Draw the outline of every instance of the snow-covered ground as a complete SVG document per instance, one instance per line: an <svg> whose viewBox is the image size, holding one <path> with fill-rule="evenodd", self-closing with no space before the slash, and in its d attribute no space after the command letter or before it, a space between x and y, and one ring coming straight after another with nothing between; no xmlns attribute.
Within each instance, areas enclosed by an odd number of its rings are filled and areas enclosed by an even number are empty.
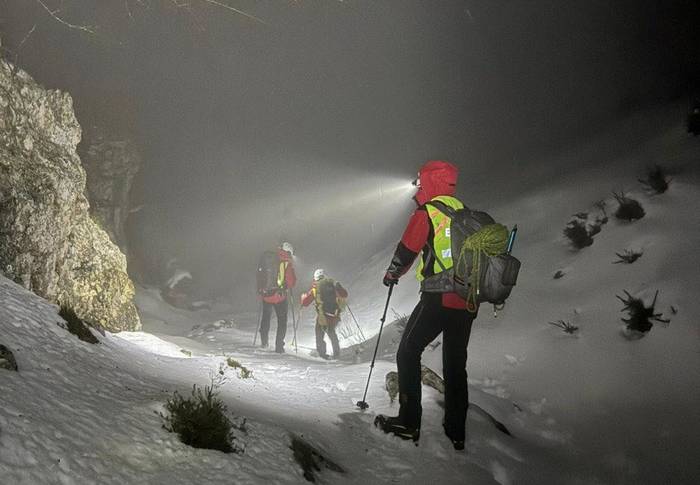
<svg viewBox="0 0 700 485"><path fill-rule="evenodd" d="M469 412L467 452L456 453L442 432L441 395L424 387L424 418L419 447L381 434L371 424L375 413L396 413L384 388L384 375L395 368L392 359L401 331L395 324L386 327L367 400L372 407L361 413L354 404L362 396L374 339L355 357L348 349L342 361L328 363L313 356L313 317L306 309L298 333L298 354L291 348L292 328L288 333L286 355L279 355L253 346L257 314L229 310L189 312L167 306L153 289L139 288L137 300L145 332L107 334L99 345L83 343L57 325L56 308L0 276L0 343L13 350L20 372L0 371L0 484L90 483L302 483L305 479L290 450L290 432L302 435L348 471L343 475L324 469L319 476L323 483L460 483L542 484L697 483L700 478L700 333L695 299L700 283L697 249L700 245L700 140L686 137L676 125L647 140L639 140L620 157L589 171L562 176L545 189L489 210L497 219L520 228L515 254L524 262L518 285L506 308L496 318L484 307L474 327L469 348L470 401L504 424L513 436L504 435L474 406ZM248 433L239 435L246 451L239 455L190 448L162 428L158 413L174 390L187 394L193 384L206 385L213 377L232 416L246 417ZM367 337L375 337L386 294L380 282L391 248L348 275L334 275L349 287L351 307ZM658 289L657 310L672 322L656 325L640 340L627 340L622 334L620 294L625 290L650 302ZM594 238L594 244L576 253L569 250L561 234L572 213L597 211L593 202L606 198L609 221ZM668 193L647 195L636 180L652 162L674 169ZM633 223L616 222L611 191L623 189L643 204L647 216ZM397 288L390 307L400 314L410 313L417 297L417 285L405 277ZM441 373L440 338L425 352L424 363ZM611 264L624 249L643 249L642 257L632 265ZM229 355L253 371L253 379L243 379L224 363ZM592 144L566 156L603 158L605 153ZM547 322L563 319L579 327L577 334L568 335ZM354 342L354 321L347 315L345 348ZM552 278L559 269L565 276Z"/></svg>

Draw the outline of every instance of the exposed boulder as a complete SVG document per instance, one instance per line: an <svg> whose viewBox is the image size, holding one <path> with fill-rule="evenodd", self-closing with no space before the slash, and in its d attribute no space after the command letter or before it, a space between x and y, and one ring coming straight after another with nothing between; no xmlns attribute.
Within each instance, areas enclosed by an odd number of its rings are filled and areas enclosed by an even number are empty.
<svg viewBox="0 0 700 485"><path fill-rule="evenodd" d="M1 344L0 345L0 369L16 371L18 370L17 364L13 354L8 348Z"/></svg>
<svg viewBox="0 0 700 485"><path fill-rule="evenodd" d="M304 439L302 435L290 434L291 442L290 448L293 450L293 456L296 462L301 466L304 477L308 482L316 483L319 477L317 475L325 469L328 469L341 474L346 474L345 469L332 460L327 455Z"/></svg>
<svg viewBox="0 0 700 485"><path fill-rule="evenodd" d="M42 88L25 72L0 59L0 270L8 277L46 299L71 306L81 318L100 325L111 331L139 329L140 323L133 301L134 287L127 274L125 257L109 239L108 235L90 218L85 191L86 175L76 151L81 135L81 129L74 114L71 97L66 93Z"/></svg>

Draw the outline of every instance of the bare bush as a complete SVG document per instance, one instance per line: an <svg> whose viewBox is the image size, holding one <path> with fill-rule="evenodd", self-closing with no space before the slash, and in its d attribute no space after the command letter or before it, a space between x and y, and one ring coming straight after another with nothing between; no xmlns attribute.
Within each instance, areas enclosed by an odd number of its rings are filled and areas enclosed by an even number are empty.
<svg viewBox="0 0 700 485"><path fill-rule="evenodd" d="M621 264L619 263L627 264L631 264L638 260L643 254L643 251L631 250L626 249L621 253L615 253L619 259L617 261L613 261L613 264Z"/></svg>
<svg viewBox="0 0 700 485"><path fill-rule="evenodd" d="M621 190L620 194L613 192L613 195L618 203L618 207L614 215L618 219L626 221L634 221L643 218L646 214L644 209L638 201L627 196Z"/></svg>
<svg viewBox="0 0 700 485"><path fill-rule="evenodd" d="M574 335L579 329L579 327L573 325L569 322L564 320L558 320L554 322L548 322L549 324L562 329L566 333Z"/></svg>
<svg viewBox="0 0 700 485"><path fill-rule="evenodd" d="M393 322L397 329L399 334L402 334L408 322L409 316L405 314L400 314L392 307L392 311L395 317L395 321Z"/></svg>
<svg viewBox="0 0 700 485"><path fill-rule="evenodd" d="M349 323L345 323L338 326L336 330L339 337L353 345L361 344L365 341L359 330L357 326L350 325Z"/></svg>
<svg viewBox="0 0 700 485"><path fill-rule="evenodd" d="M232 358L233 357L228 357L226 361L228 366L235 369L239 371L239 377L243 379L253 378L253 372L249 369L244 366L238 361Z"/></svg>
<svg viewBox="0 0 700 485"><path fill-rule="evenodd" d="M624 289L625 298L615 295L624 305L621 311L628 311L628 318L622 318L621 320L626 323L627 330L641 334L645 334L653 327L653 323L670 323L670 319L663 319L661 312L655 313L655 306L658 295L658 289L656 292L653 300L650 306L646 306L642 300L634 297Z"/></svg>
<svg viewBox="0 0 700 485"><path fill-rule="evenodd" d="M563 232L565 237L569 239L571 246L577 250L593 245L593 239L584 220L574 219L568 223Z"/></svg>
<svg viewBox="0 0 700 485"><path fill-rule="evenodd" d="M648 169L645 178L638 179L645 187L654 193L659 194L666 192L668 188L670 180L667 177L664 169L660 165L656 165L653 167Z"/></svg>

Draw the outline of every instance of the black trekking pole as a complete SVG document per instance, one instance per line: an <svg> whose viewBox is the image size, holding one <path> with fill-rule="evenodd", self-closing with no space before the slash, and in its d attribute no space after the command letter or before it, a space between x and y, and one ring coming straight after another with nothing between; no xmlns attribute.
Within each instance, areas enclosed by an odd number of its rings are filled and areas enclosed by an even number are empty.
<svg viewBox="0 0 700 485"><path fill-rule="evenodd" d="M263 307L264 304L262 298L262 294L261 297L260 304L258 308L257 321L257 325L256 330L254 336L253 346L255 347L257 340L257 336L259 332L261 324L261 320Z"/></svg>
<svg viewBox="0 0 700 485"><path fill-rule="evenodd" d="M357 326L360 333L360 335L364 343L366 341L366 337L365 337L361 328L353 312L348 304L346 304L346 306L353 319Z"/></svg>
<svg viewBox="0 0 700 485"><path fill-rule="evenodd" d="M370 365L370 369L364 393L362 400L357 402L356 405L362 410L366 410L369 406L366 401L366 397L372 373L373 368L375 364L376 357L380 341L382 331L385 321L390 299L393 291L394 283L389 286L388 294L383 314L380 320L380 328L377 337L377 342L375 348L373 357Z"/></svg>
<svg viewBox="0 0 700 485"><path fill-rule="evenodd" d="M298 353L297 340L296 329L297 331L297 325L295 316L294 303L293 293L292 288L288 290L289 299L291 304L291 308L293 324L293 342L295 349L295 353Z"/></svg>

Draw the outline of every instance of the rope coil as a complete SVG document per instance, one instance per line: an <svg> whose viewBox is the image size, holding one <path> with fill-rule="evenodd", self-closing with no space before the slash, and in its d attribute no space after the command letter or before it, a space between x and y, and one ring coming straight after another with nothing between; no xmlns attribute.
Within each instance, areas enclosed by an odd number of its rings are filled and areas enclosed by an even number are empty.
<svg viewBox="0 0 700 485"><path fill-rule="evenodd" d="M503 224L493 223L485 226L465 239L460 251L455 268L455 274L462 278L466 275L468 270L467 259L467 253L471 251L472 257L472 263L468 281L469 287L467 298L467 310L474 313L478 307L478 297L480 293L480 283L482 260L483 256L490 257L494 257L502 254L506 252L509 236L509 231Z"/></svg>

